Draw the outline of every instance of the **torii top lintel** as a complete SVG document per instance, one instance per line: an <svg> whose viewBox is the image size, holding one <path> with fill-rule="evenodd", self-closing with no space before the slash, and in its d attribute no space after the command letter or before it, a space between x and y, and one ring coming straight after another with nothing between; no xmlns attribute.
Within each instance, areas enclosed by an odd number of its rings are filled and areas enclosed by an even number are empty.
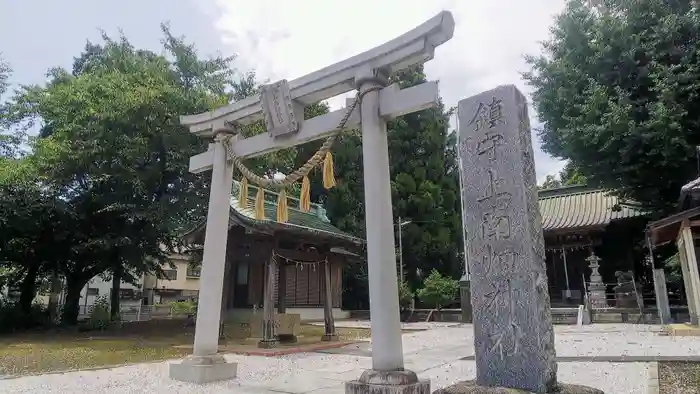
<svg viewBox="0 0 700 394"><path fill-rule="evenodd" d="M452 14L448 11L443 11L437 15L414 29L392 40L365 52L306 75L289 82L291 98L298 103L306 105L324 100L355 89L355 78L358 72L369 67L375 70L380 69L394 72L432 59L435 48L452 38L455 24ZM227 122L246 124L262 118L260 98L255 95L214 110L194 115L180 116L180 122L184 125L189 126L192 133L204 137L212 136L215 128L223 126Z"/></svg>

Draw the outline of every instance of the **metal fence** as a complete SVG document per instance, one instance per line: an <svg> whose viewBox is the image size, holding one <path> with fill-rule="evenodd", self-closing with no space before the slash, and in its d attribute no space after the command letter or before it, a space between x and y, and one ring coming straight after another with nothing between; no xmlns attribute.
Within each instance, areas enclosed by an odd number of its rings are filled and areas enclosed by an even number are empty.
<svg viewBox="0 0 700 394"><path fill-rule="evenodd" d="M152 319L165 318L171 318L186 317L187 313L178 312L170 305L122 305L119 312L121 320L126 322L143 321L147 321ZM79 309L79 319L88 319L93 311L94 307L92 304L87 306L81 305Z"/></svg>
<svg viewBox="0 0 700 394"><path fill-rule="evenodd" d="M549 288L550 299L552 306L558 306L565 307L583 304L585 291L579 289L575 290L570 290L571 297L566 298L567 290L553 286ZM605 283L605 297L606 303L610 308L619 307L620 300L620 296L634 297L634 294L622 293L617 293L613 290L619 283ZM653 287L648 285L640 285L638 289L641 294L643 308L654 308L656 305L656 296ZM682 291L669 291L668 297L670 306L687 306L685 295ZM638 307L635 302L634 308Z"/></svg>

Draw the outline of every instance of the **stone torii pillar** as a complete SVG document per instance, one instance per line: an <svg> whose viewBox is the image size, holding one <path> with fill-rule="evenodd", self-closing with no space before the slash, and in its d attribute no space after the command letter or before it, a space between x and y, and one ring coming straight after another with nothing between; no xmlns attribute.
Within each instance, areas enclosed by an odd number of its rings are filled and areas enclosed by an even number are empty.
<svg viewBox="0 0 700 394"><path fill-rule="evenodd" d="M327 137L337 130L348 109L343 109L309 119L303 120L304 106L357 89L364 95L361 104L350 113L345 124L346 129L361 126L363 143L363 159L367 228L367 240L373 350L371 370L367 371L357 380L346 384L346 392L357 393L401 392L428 393L430 389L428 380L419 382L415 373L404 370L399 311L397 274L395 265L386 263L395 259L386 120L435 106L439 100L437 82L430 82L404 89L395 84L386 87L389 74L432 59L435 48L452 38L455 21L449 12L444 11L407 33L373 49L289 82L283 81L264 87L262 96L253 96L206 113L181 117L181 123L188 126L191 133L203 137L215 137L218 133L235 131L236 127L262 119L264 113L269 132L243 139L234 140L230 148L238 158L250 158ZM209 150L190 159L190 171L194 173L212 170L213 174L206 237L200 297L212 305L201 303L197 321L194 354L181 363L171 364L170 375L174 379L200 382L233 378L236 368L215 355L216 349L207 338L211 326L218 327L226 234L223 223L228 221L228 203L231 180L230 165L226 158L224 141L217 136Z"/></svg>

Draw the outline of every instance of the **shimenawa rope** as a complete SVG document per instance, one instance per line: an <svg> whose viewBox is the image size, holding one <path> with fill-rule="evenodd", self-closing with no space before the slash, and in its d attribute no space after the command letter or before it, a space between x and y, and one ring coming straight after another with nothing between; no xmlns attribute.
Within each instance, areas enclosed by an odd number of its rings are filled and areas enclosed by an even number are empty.
<svg viewBox="0 0 700 394"><path fill-rule="evenodd" d="M308 177L309 172L323 160L323 182L326 189L332 188L336 184L333 172L333 159L330 150L337 138L344 130L346 124L355 108L359 105L366 94L373 91L381 90L382 86L374 86L358 93L336 128L326 139L317 152L302 166L282 179L273 179L261 177L246 167L241 158L236 155L231 140L233 136L227 136L223 142L227 150L228 157L243 176L240 186L239 197L239 206L243 208L247 207L248 181L252 182L258 186L255 204L255 216L257 220L264 220L264 188L272 187L280 190L277 205L277 222L286 222L288 218L286 193L285 189L303 177L300 204L301 211L308 212L310 206L309 195L310 187Z"/></svg>

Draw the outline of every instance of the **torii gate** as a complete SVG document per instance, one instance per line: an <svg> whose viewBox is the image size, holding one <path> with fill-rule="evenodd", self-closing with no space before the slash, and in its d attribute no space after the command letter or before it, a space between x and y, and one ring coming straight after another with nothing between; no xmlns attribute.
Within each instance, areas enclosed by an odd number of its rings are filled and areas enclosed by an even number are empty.
<svg viewBox="0 0 700 394"><path fill-rule="evenodd" d="M238 158L250 158L326 137L335 131L348 110L342 109L306 120L299 115L305 106L357 89L362 97L359 110L355 106L344 127L361 126L362 135L368 264L372 343L372 370L365 372L359 380L347 383L346 392L366 392L370 385L400 385L415 391L429 392L429 382L417 380L415 373L404 370L396 269L386 121L395 117L436 106L439 99L437 82L429 82L402 90L395 84L386 87L388 74L432 59L435 48L453 37L454 20L450 12L443 11L418 27L380 46L289 82L282 81L262 91L277 90L270 99L291 111L277 112L271 122L268 98L256 95L205 113L180 117L181 123L188 126L194 135L214 139L206 152L190 157L190 172L195 173L212 170L212 177L206 230L193 355L178 363L170 364L170 376L174 379L199 383L234 378L236 374L236 365L217 355L233 168L226 145L227 139L233 138L231 149ZM264 111L269 132L244 139L235 134L235 127L262 119Z"/></svg>

